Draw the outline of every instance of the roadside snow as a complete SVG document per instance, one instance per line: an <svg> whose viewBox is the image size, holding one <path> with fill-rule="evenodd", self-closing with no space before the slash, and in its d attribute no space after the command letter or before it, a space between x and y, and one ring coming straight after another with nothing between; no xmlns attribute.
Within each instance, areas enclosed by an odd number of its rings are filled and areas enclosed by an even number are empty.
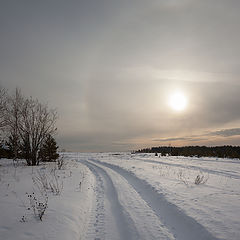
<svg viewBox="0 0 240 240"><path fill-rule="evenodd" d="M79 163L71 159L71 155L67 158L68 165L66 170L56 170L59 184L63 183L63 188L60 195L54 195L51 191L47 190L48 198L48 206L42 220L35 216L30 206L28 195L34 193L37 199L43 199L38 187L33 184L32 178L37 175L37 171L44 172L48 175L50 182L52 164L45 164L40 166L32 167L25 166L25 162L21 161L17 167L12 167L12 160L0 160L0 212L0 239L8 240L47 239L56 239L60 240L84 238L87 228L87 224L91 207L91 199L93 196L94 179L88 168ZM81 181L81 186L79 185Z"/></svg>

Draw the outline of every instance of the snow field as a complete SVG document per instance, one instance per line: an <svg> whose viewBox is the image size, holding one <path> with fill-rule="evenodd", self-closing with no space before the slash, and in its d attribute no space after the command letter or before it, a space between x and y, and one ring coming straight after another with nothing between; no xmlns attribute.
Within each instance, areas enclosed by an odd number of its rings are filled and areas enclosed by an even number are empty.
<svg viewBox="0 0 240 240"><path fill-rule="evenodd" d="M198 240L217 239L236 240L240 239L240 160L234 159L167 157L156 157L152 154L108 153L64 153L64 157L67 163L66 168L62 170L55 170L54 162L32 167L26 167L24 161L20 161L17 167L13 167L12 160L0 159L0 239L14 240L47 239L116 240L152 240L157 239ZM47 186L48 206L42 220L35 216L30 206L28 195L33 195L40 201L44 201L44 194L38 184L39 176L44 176L47 180ZM51 191L50 184L58 186L60 194ZM198 175L204 179L201 184L194 184Z"/></svg>
<svg viewBox="0 0 240 240"><path fill-rule="evenodd" d="M48 199L48 206L41 222L34 214L29 203L27 195L33 193L38 199L42 197L38 188L33 183L32 178L38 171L43 172L50 178L50 173L53 167L52 164L48 164L34 167L29 167L25 166L25 162L22 160L16 168L12 166L12 160L1 160L0 173L1 178L0 185L0 239L9 240L20 239L18 240L39 239L75 239L77 240L85 238L88 220L90 218L89 213L92 206L90 199L93 197L93 187L95 184L93 176L85 166L77 162L68 156L68 164L66 170L56 170L59 183L63 182L63 188L60 195L54 195L51 191L47 191ZM21 220L24 215L24 221Z"/></svg>
<svg viewBox="0 0 240 240"><path fill-rule="evenodd" d="M121 167L139 178L144 180L156 190L159 194L163 194L166 199L178 207L183 212L194 219L203 226L218 239L240 239L240 190L239 186L240 182L240 161L236 159L196 158L174 157L155 157L154 154L139 154L133 155L129 153L120 153L119 155L113 154L108 154L102 155L96 154L95 157L98 161L105 162ZM202 175L208 179L206 183L198 185L194 184L195 179L197 175Z"/></svg>

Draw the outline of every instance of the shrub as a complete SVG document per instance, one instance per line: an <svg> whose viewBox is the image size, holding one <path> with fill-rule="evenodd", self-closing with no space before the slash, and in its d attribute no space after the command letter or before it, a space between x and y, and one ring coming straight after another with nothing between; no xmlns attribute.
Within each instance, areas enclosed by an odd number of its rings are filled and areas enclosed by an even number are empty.
<svg viewBox="0 0 240 240"><path fill-rule="evenodd" d="M42 222L42 218L45 212L48 205L48 197L46 193L45 196L43 200L42 201L38 199L37 198L34 194L33 192L32 194L28 194L28 197L31 210L32 209L35 216L36 217L38 217ZM22 221L25 222L25 219L23 215Z"/></svg>
<svg viewBox="0 0 240 240"><path fill-rule="evenodd" d="M196 185L205 184L208 180L209 176L206 177L205 175L201 174L202 175L197 175L194 182Z"/></svg>

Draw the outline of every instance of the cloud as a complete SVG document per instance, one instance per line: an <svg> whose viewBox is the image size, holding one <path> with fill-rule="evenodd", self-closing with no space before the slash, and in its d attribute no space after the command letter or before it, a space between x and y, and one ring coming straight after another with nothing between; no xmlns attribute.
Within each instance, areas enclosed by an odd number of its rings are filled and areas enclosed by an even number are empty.
<svg viewBox="0 0 240 240"><path fill-rule="evenodd" d="M155 139L151 141L158 142L164 142L179 141L183 141L191 139L187 137L181 137L179 138L170 138L156 139Z"/></svg>
<svg viewBox="0 0 240 240"><path fill-rule="evenodd" d="M235 136L239 136L240 134L240 128L233 128L231 129L225 129L213 132L212 132L208 135L217 136L228 137Z"/></svg>
<svg viewBox="0 0 240 240"><path fill-rule="evenodd" d="M197 135L188 136L182 137L161 138L157 139L154 139L151 141L156 142L194 142L202 141L207 140L212 140L210 139L209 138L209 136L215 137L217 136L227 138L234 136L240 136L240 128L234 128L230 129L224 129L201 134ZM206 138L207 136L208 138Z"/></svg>
<svg viewBox="0 0 240 240"><path fill-rule="evenodd" d="M237 129L221 129L225 126L232 127L231 123L240 121L239 98L240 87L239 80L240 38L239 25L240 17L239 13L240 1L228 0L197 1L193 0L146 1L142 0L124 1L115 0L93 1L71 1L69 2L53 0L50 4L43 1L26 3L20 1L13 4L8 1L1 4L0 13L2 20L0 24L2 35L0 42L0 80L2 85L12 91L17 85L27 97L31 95L49 103L52 107L57 107L60 117L58 123L60 144L67 148L86 151L128 149L129 143L140 143L164 142L198 142L215 136L219 138L240 135ZM185 112L176 114L169 109L167 100L172 91L179 88L188 96L189 104ZM209 134L201 135L205 130L213 131ZM200 134L192 136L195 132Z"/></svg>
<svg viewBox="0 0 240 240"><path fill-rule="evenodd" d="M155 139L151 141L158 142L170 142L181 141L185 141L183 142L187 141L192 142L205 140L203 138L193 137L178 137L174 138L165 138Z"/></svg>

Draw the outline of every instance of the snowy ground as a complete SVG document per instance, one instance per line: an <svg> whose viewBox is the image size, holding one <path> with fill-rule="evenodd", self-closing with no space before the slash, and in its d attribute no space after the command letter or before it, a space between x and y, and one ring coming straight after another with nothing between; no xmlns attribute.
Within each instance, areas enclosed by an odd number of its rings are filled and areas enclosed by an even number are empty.
<svg viewBox="0 0 240 240"><path fill-rule="evenodd" d="M55 170L55 178L53 172L54 164L48 164L35 167L27 167L22 163L14 168L11 160L0 160L0 239L59 239L107 239L111 240L120 239L180 239L184 240L207 239L240 239L240 160L234 159L167 157L156 157L152 154L108 153L91 154L69 153L65 155L67 165L64 170ZM46 193L48 197L48 206L41 222L38 216L32 212L28 195L34 193L39 201L43 201ZM36 182L39 176L46 176L49 185L59 185L60 195L53 192L49 186L43 192ZM199 184L194 184L198 175L203 181Z"/></svg>

